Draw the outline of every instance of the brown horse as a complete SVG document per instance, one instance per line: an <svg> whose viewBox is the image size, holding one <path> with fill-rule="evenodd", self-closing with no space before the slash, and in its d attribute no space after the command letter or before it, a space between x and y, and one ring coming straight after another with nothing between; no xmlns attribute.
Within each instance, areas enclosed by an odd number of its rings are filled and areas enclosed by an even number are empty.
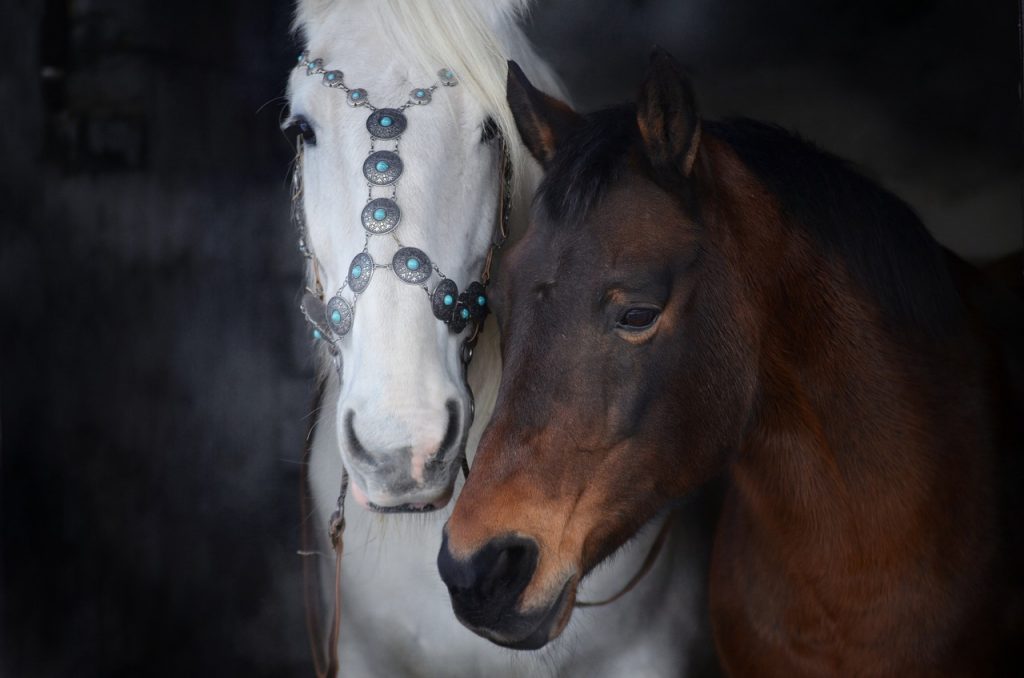
<svg viewBox="0 0 1024 678"><path fill-rule="evenodd" d="M671 57L656 51L636 104L583 116L534 89L512 63L508 94L523 140L546 171L526 234L505 256L492 298L501 327L504 368L497 407L447 529L438 562L458 617L473 630L509 647L538 648L559 635L570 617L579 580L656 516L703 482L724 474L726 490L712 557L709 598L716 646L726 672L736 675L987 675L1017 667L1021 629L1019 495L1021 461L1021 314L1015 300L988 291L977 273L936 244L907 205L826 153L773 126L745 120L712 122L699 119L691 86Z"/></svg>

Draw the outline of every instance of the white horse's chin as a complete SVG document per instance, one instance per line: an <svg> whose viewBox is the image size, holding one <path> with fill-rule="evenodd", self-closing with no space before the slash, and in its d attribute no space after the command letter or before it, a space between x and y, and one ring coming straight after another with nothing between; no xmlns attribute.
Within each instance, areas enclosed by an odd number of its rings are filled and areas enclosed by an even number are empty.
<svg viewBox="0 0 1024 678"><path fill-rule="evenodd" d="M354 480L350 480L350 491L357 504L368 511L380 513L425 513L434 511L444 508L449 502L453 494L454 482L440 490L421 493L396 499L388 496L377 497L374 502L359 486ZM417 499L421 501L412 501Z"/></svg>

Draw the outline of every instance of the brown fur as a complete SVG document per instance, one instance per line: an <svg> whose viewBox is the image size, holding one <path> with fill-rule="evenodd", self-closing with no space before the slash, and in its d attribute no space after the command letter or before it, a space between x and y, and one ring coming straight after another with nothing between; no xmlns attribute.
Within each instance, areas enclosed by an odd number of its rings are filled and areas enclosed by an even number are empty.
<svg viewBox="0 0 1024 678"><path fill-rule="evenodd" d="M1012 392L996 384L1005 377L993 332L976 306L940 333L899 328L841 258L827 254L809 233L788 227L785 208L728 144L694 121L672 119L696 107L647 105L693 96L659 55L640 98L636 138L620 171L578 228L555 222L541 201L528 234L506 255L496 297L506 360L498 404L446 533L453 553L466 558L498 535L519 534L540 544L539 565L518 606L523 612L551 606L567 580L571 586L671 503L722 471L729 481L711 562L710 602L717 649L727 674L754 676L996 675L1020 666L1020 563L1010 551L1016 525L999 490L1010 454L1020 455L1018 432L1007 418L1021 415L1019 401L997 405ZM662 311L650 329L624 331L615 321L624 307L655 303ZM525 135L543 139L544 106L532 109ZM557 637L571 613L571 594L549 637ZM558 153L546 160L558 172Z"/></svg>

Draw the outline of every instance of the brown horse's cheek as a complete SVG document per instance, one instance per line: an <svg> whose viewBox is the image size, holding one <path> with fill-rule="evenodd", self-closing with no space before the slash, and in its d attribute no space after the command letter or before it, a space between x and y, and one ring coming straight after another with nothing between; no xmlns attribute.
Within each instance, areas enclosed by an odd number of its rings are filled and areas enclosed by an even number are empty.
<svg viewBox="0 0 1024 678"><path fill-rule="evenodd" d="M618 548L651 519L673 498L670 482L665 482L665 476L651 475L649 471L657 462L649 450L630 444L625 444L608 451L602 462L595 470L571 516L566 532L574 537L571 543L567 540L563 545L563 560L573 559L581 574L587 573Z"/></svg>

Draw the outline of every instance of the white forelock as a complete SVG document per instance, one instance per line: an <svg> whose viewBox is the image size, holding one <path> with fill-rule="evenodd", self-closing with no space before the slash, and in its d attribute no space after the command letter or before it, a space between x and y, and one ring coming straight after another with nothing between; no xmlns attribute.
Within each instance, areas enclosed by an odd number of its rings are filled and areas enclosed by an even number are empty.
<svg viewBox="0 0 1024 678"><path fill-rule="evenodd" d="M520 140L506 96L507 60L516 60L538 88L565 100L564 89L552 70L538 58L532 46L518 24L528 11L533 0L338 0L299 0L294 27L309 43L336 44L344 41L344 14L358 12L365 18L373 17L380 33L387 36L391 47L427 73L433 73L443 66L452 69L457 75L460 83L496 123L507 141L517 186L521 186L524 173L535 170Z"/></svg>

